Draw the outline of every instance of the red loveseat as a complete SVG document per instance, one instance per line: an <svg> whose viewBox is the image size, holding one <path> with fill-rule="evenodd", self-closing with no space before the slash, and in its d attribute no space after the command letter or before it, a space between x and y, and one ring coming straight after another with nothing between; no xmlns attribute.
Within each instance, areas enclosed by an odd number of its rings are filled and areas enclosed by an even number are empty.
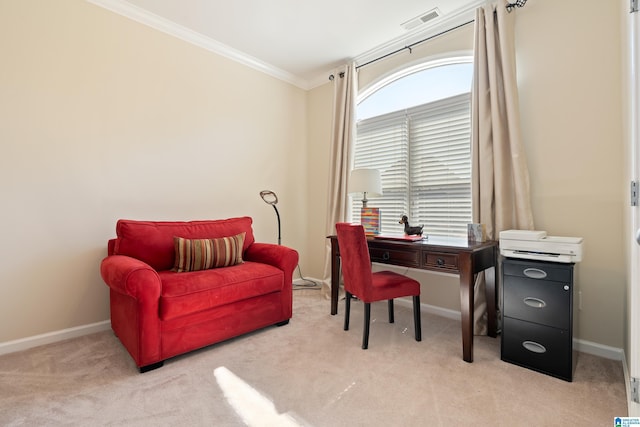
<svg viewBox="0 0 640 427"><path fill-rule="evenodd" d="M130 354L141 372L160 367L166 359L255 330L273 325L281 326L287 324L292 315L292 275L298 260L298 253L293 249L279 245L254 242L251 217L242 217L222 220L177 222L118 220L116 227L117 238L108 241L108 256L101 262L101 276L110 289L110 309L112 329Z"/></svg>

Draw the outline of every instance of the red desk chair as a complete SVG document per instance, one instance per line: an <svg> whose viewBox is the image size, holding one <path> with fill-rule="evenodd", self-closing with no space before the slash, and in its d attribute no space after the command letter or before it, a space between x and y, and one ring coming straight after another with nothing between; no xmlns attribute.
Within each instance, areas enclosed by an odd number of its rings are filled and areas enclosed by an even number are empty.
<svg viewBox="0 0 640 427"><path fill-rule="evenodd" d="M346 294L344 330L349 330L350 305L352 294L364 302L364 324L362 348L367 350L370 324L370 304L377 301L388 300L389 322L394 324L394 313L393 298L412 296L414 317L415 335L416 341L421 341L420 288L419 282L406 276L390 271L372 272L370 258L365 234L362 225L343 223L337 223L336 228Z"/></svg>

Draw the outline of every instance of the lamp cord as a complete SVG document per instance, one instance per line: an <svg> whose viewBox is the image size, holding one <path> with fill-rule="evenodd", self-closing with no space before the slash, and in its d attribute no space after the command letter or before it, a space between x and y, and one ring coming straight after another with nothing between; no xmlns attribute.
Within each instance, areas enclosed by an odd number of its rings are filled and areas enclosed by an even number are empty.
<svg viewBox="0 0 640 427"><path fill-rule="evenodd" d="M303 289L321 289L321 285L319 283L307 278L303 277L303 275L299 263L297 266L300 278L301 279L307 283L301 284L294 284L293 287L294 290Z"/></svg>

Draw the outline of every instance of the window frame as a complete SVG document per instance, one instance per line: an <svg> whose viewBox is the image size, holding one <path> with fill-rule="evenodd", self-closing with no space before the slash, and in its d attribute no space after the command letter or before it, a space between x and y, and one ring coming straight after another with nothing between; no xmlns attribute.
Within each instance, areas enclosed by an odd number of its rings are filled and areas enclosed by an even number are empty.
<svg viewBox="0 0 640 427"><path fill-rule="evenodd" d="M425 233L436 235L458 237L466 236L466 224L471 222L472 209L471 202L471 155L470 151L471 141L471 88L469 92L430 102L403 110L388 113L357 121L356 126L366 124L376 126L375 121L390 123L403 122L404 129L396 132L404 132L406 139L406 147L395 146L389 148L383 156L395 155L391 150L403 150L398 157L407 156L403 166L404 178L401 169L393 179L398 179L400 192L404 193L404 205L398 208L399 201L390 197L389 179L383 177L384 193L382 197L370 198L369 206L380 207L382 232L386 234L395 234L402 233L402 227L398 222L402 214L408 214L411 222L425 223ZM415 216L415 211L418 201L412 199L411 195L414 191L412 187L412 175L410 162L412 158L410 136L412 125L410 121L412 116L441 108L447 108L462 103L468 104L467 124L462 126L466 132L462 142L469 148L463 160L466 165L466 187L458 194L461 199L457 202L466 205L464 215L457 219L458 224L453 228L436 224ZM473 57L466 55L427 61L394 72L372 84L357 97L358 105L377 91L396 81L415 73L442 66L473 63ZM350 220L358 220L361 205L357 195L352 195L349 212ZM357 157L357 143L362 134L357 136L354 146L353 167L376 167L369 164L362 164ZM446 198L455 191L453 183L442 184ZM455 216L460 213L458 206L454 204L458 210L444 216L455 222ZM414 173L414 177L419 175Z"/></svg>

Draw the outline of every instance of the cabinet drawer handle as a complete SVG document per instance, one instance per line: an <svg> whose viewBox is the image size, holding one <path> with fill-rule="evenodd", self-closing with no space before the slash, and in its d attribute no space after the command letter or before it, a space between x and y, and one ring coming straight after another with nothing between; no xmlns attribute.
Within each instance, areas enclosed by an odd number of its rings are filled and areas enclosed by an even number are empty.
<svg viewBox="0 0 640 427"><path fill-rule="evenodd" d="M527 306L535 308L543 308L546 306L546 302L543 300L533 297L526 297L522 300Z"/></svg>
<svg viewBox="0 0 640 427"><path fill-rule="evenodd" d="M530 341L524 341L522 344L525 349L532 352L540 354L544 353L548 350L542 345L536 342Z"/></svg>
<svg viewBox="0 0 640 427"><path fill-rule="evenodd" d="M390 255L389 252L384 252L382 255L382 259L386 261L388 261L390 259Z"/></svg>
<svg viewBox="0 0 640 427"><path fill-rule="evenodd" d="M543 279L547 277L547 273L544 271L540 269L534 268L528 268L524 270L524 275L531 278L538 279Z"/></svg>

